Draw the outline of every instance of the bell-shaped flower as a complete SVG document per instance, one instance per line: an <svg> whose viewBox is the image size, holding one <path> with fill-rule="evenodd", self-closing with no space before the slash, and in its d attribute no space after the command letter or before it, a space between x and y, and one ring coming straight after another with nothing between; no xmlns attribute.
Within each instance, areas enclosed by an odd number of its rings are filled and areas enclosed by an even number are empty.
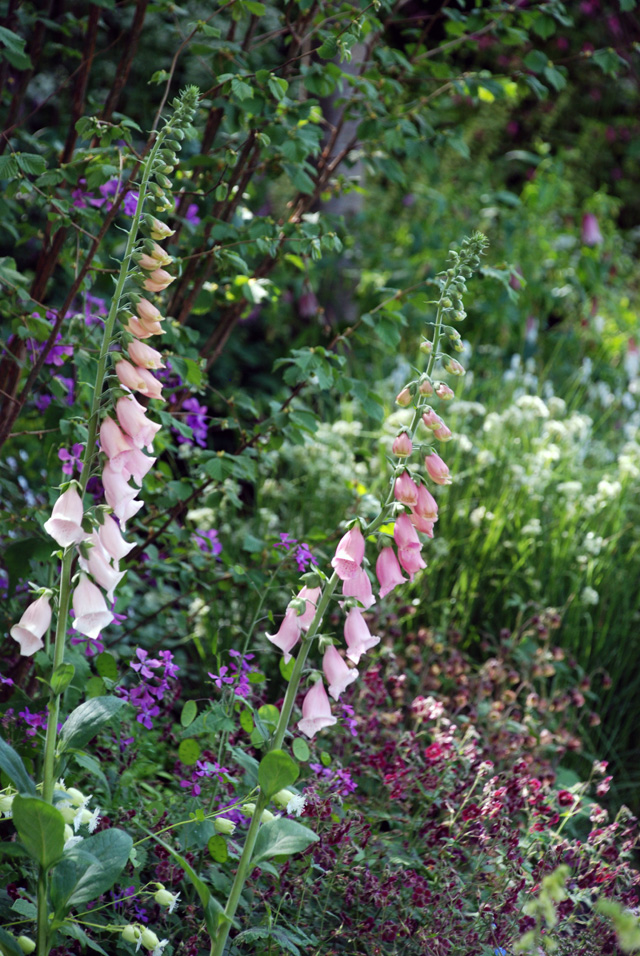
<svg viewBox="0 0 640 956"><path fill-rule="evenodd" d="M162 383L154 377L148 369L135 366L123 359L115 364L115 370L119 380L125 387L133 391L137 391L146 397L159 399L162 400Z"/></svg>
<svg viewBox="0 0 640 956"><path fill-rule="evenodd" d="M380 642L380 638L371 634L359 608L351 608L348 613L345 621L344 630L344 636L348 648L347 657L357 665L362 654L367 652Z"/></svg>
<svg viewBox="0 0 640 956"><path fill-rule="evenodd" d="M10 634L20 645L20 655L25 656L31 656L43 647L42 637L46 632L51 622L52 614L48 598L43 595L27 607L19 622L10 629Z"/></svg>
<svg viewBox="0 0 640 956"><path fill-rule="evenodd" d="M452 480L448 467L444 461L434 452L425 457L425 466L429 475L434 482L441 485L451 484Z"/></svg>
<svg viewBox="0 0 640 956"><path fill-rule="evenodd" d="M144 478L150 470L157 459L146 455L139 448L133 448L124 456L122 470L123 475L127 481L132 478L137 485L141 487Z"/></svg>
<svg viewBox="0 0 640 956"><path fill-rule="evenodd" d="M305 609L302 615L298 615L298 623L303 631L308 631L315 615L318 601L322 592L321 587L311 588L303 586L296 598L306 601Z"/></svg>
<svg viewBox="0 0 640 956"><path fill-rule="evenodd" d="M47 532L61 547L65 548L84 539L86 535L82 527L83 509L82 501L75 486L71 485L57 500L53 507L52 516L44 524L44 528Z"/></svg>
<svg viewBox="0 0 640 956"><path fill-rule="evenodd" d="M155 260L156 264L162 266L169 265L173 262L173 258L156 242L153 242L151 246L150 253L151 257Z"/></svg>
<svg viewBox="0 0 640 956"><path fill-rule="evenodd" d="M160 430L161 426L147 419L145 408L132 396L123 396L116 402L116 414L120 425L124 432L130 436L135 446L139 448L147 447L148 451L152 452L154 435Z"/></svg>
<svg viewBox="0 0 640 956"><path fill-rule="evenodd" d="M103 524L99 526L97 533L101 544L110 557L116 562L124 558L133 548L136 544L126 542L121 533L117 521L110 515L106 515Z"/></svg>
<svg viewBox="0 0 640 956"><path fill-rule="evenodd" d="M123 465L124 455L133 449L133 444L129 436L122 432L118 425L114 420L107 416L103 421L100 427L100 445L102 450L108 457L111 467L116 471L121 471Z"/></svg>
<svg viewBox="0 0 640 956"><path fill-rule="evenodd" d="M134 363L139 366L148 369L158 369L166 367L162 360L162 356L160 352L140 341L134 340L128 345L128 352L129 356Z"/></svg>
<svg viewBox="0 0 640 956"><path fill-rule="evenodd" d="M423 518L415 512L411 514L410 519L416 530L421 533L426 534L429 538L433 538L434 534L434 525L437 518Z"/></svg>
<svg viewBox="0 0 640 956"><path fill-rule="evenodd" d="M354 525L341 539L331 562L332 566L340 579L344 581L354 576L361 566L364 557L365 543L362 533L358 525Z"/></svg>
<svg viewBox="0 0 640 956"><path fill-rule="evenodd" d="M397 519L394 526L394 539L398 549L416 549L419 551L422 545L418 537L416 530L409 517L406 513L402 513Z"/></svg>
<svg viewBox="0 0 640 956"><path fill-rule="evenodd" d="M417 503L414 507L414 512L421 518L437 520L438 512L438 506L436 500L424 484L420 484L418 491L418 498Z"/></svg>
<svg viewBox="0 0 640 956"><path fill-rule="evenodd" d="M74 591L72 602L75 617L73 624L75 630L87 637L93 639L97 638L103 628L113 621L114 616L108 609L101 591L98 587L89 580L85 573L81 573L79 582Z"/></svg>
<svg viewBox="0 0 640 956"><path fill-rule="evenodd" d="M412 507L417 503L418 495L418 487L411 477L408 471L404 471L395 481L394 490L394 495L396 499L402 503Z"/></svg>
<svg viewBox="0 0 640 956"><path fill-rule="evenodd" d="M585 213L582 218L581 235L582 244L589 246L595 246L603 243L603 237L599 228L599 224L596 216L592 213Z"/></svg>
<svg viewBox="0 0 640 956"><path fill-rule="evenodd" d="M116 471L109 462L104 468L102 474L102 483L104 487L106 500L124 527L127 521L138 512L144 503L136 500L137 490L129 486L122 472Z"/></svg>
<svg viewBox="0 0 640 956"><path fill-rule="evenodd" d="M163 240L175 234L175 230L171 230L166 224L154 217L148 217L146 221L149 228L149 234L153 240Z"/></svg>
<svg viewBox="0 0 640 956"><path fill-rule="evenodd" d="M383 598L399 584L407 580L403 575L393 548L390 546L383 549L379 555L376 564L376 575L380 584L380 598Z"/></svg>
<svg viewBox="0 0 640 956"><path fill-rule="evenodd" d="M95 582L106 591L108 602L113 603L115 589L123 578L126 572L120 572L109 564L108 558L99 540L98 535L94 532L92 539L93 546L89 549L87 559L81 557L79 561L80 567L91 575Z"/></svg>
<svg viewBox="0 0 640 956"><path fill-rule="evenodd" d="M401 566L409 575L411 581L413 581L415 574L420 570L426 568L426 564L422 557L419 549L414 548L398 549L398 559Z"/></svg>
<svg viewBox="0 0 640 956"><path fill-rule="evenodd" d="M350 669L334 645L330 645L325 652L323 659L323 671L328 684L328 691L330 695L334 700L338 700L340 696L349 685L358 678L359 672L355 667Z"/></svg>
<svg viewBox="0 0 640 956"><path fill-rule="evenodd" d="M311 738L321 729L335 724L338 719L331 714L331 706L322 681L318 680L310 689L305 696L302 706L303 718L296 724L302 733Z"/></svg>
<svg viewBox="0 0 640 956"><path fill-rule="evenodd" d="M163 269L159 268L152 271L143 283L143 287L148 291L155 292L160 292L167 288L174 280L175 278Z"/></svg>
<svg viewBox="0 0 640 956"><path fill-rule="evenodd" d="M446 424L442 423L439 427L434 429L433 432L434 437L440 441L445 442L450 441L453 436L451 431Z"/></svg>
<svg viewBox="0 0 640 956"><path fill-rule="evenodd" d="M143 323L160 323L164 318L158 308L145 298L139 298L135 306L139 320Z"/></svg>
<svg viewBox="0 0 640 956"><path fill-rule="evenodd" d="M442 420L431 407L427 407L422 417L422 420L425 426L429 429L439 428L443 424Z"/></svg>
<svg viewBox="0 0 640 956"><path fill-rule="evenodd" d="M146 322L141 322L136 316L129 316L127 324L124 326L125 330L139 339L144 339L159 334L164 334L164 330L160 323Z"/></svg>
<svg viewBox="0 0 640 956"><path fill-rule="evenodd" d="M452 400L455 396L455 394L451 388L445 383L441 382L436 386L435 391L436 395L443 401L448 401Z"/></svg>
<svg viewBox="0 0 640 956"><path fill-rule="evenodd" d="M300 637L301 629L299 622L299 618L294 608L288 608L278 631L274 635L266 634L268 640L283 651L285 665L293 656L289 653L297 643Z"/></svg>
<svg viewBox="0 0 640 956"><path fill-rule="evenodd" d="M342 594L346 597L354 597L367 609L375 603L375 599L372 590L371 582L367 573L363 568L359 568L354 575L343 582Z"/></svg>
<svg viewBox="0 0 640 956"><path fill-rule="evenodd" d="M413 447L411 439L406 431L402 431L394 440L392 447L392 453L399 457L409 457L412 453Z"/></svg>
<svg viewBox="0 0 640 956"><path fill-rule="evenodd" d="M139 267L147 271L152 272L161 264L151 256L146 253L141 253L134 256ZM170 262L171 260L169 256Z"/></svg>

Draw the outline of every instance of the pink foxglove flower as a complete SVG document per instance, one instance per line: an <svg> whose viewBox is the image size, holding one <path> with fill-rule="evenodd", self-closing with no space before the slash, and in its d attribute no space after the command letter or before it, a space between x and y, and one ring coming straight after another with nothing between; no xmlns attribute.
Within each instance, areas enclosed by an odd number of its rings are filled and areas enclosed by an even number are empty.
<svg viewBox="0 0 640 956"><path fill-rule="evenodd" d="M380 584L380 598L384 597L394 589L400 583L407 580L403 575L393 548L389 546L385 548L380 552L376 564L376 575Z"/></svg>
<svg viewBox="0 0 640 956"><path fill-rule="evenodd" d="M146 253L141 253L136 257L138 266L147 271L152 272L162 264ZM169 256L169 263L161 263L164 264L168 264L172 261Z"/></svg>
<svg viewBox="0 0 640 956"><path fill-rule="evenodd" d="M139 448L133 448L123 456L122 473L126 481L132 478L137 485L141 487L144 478L150 470L157 459L146 455Z"/></svg>
<svg viewBox="0 0 640 956"><path fill-rule="evenodd" d="M116 471L109 462L102 471L102 481L107 502L118 518L124 528L127 520L134 516L143 506L143 502L136 500L137 490L130 487L121 471Z"/></svg>
<svg viewBox="0 0 640 956"><path fill-rule="evenodd" d="M87 637L93 639L97 638L103 628L113 621L114 617L107 607L101 590L87 578L86 574L82 573L79 582L74 591L72 602L75 615L73 625L75 630Z"/></svg>
<svg viewBox="0 0 640 956"><path fill-rule="evenodd" d="M454 393L452 389L446 384L441 382L436 386L435 391L436 394L441 400L446 401L452 400L454 397Z"/></svg>
<svg viewBox="0 0 640 956"><path fill-rule="evenodd" d="M434 452L425 457L425 466L429 475L434 482L441 485L451 484L452 480L448 467L444 461Z"/></svg>
<svg viewBox="0 0 640 956"><path fill-rule="evenodd" d="M84 539L86 535L82 527L83 509L82 501L75 486L71 485L57 500L54 505L51 518L44 524L44 528L47 532L61 547L65 548Z"/></svg>
<svg viewBox="0 0 640 956"><path fill-rule="evenodd" d="M404 471L395 481L394 490L395 499L411 507L416 505L418 498L418 488L408 472Z"/></svg>
<svg viewBox="0 0 640 956"><path fill-rule="evenodd" d="M371 634L359 608L351 608L348 613L345 621L344 630L344 634L348 649L346 656L356 664L358 663L362 654L367 652L380 642L380 638Z"/></svg>
<svg viewBox="0 0 640 956"><path fill-rule="evenodd" d="M20 645L20 655L25 656L31 656L43 647L42 637L46 632L51 622L52 614L48 598L43 595L27 607L19 622L10 629L10 634Z"/></svg>
<svg viewBox="0 0 640 956"><path fill-rule="evenodd" d="M331 562L332 566L340 579L344 581L354 576L359 569L364 557L365 541L358 525L354 525L341 539Z"/></svg>
<svg viewBox="0 0 640 956"><path fill-rule="evenodd" d="M128 354L132 361L137 365L147 369L158 369L166 367L162 360L162 356L160 352L137 340L133 340L128 347Z"/></svg>
<svg viewBox="0 0 640 956"><path fill-rule="evenodd" d="M443 424L442 420L430 406L424 411L422 418L424 425L429 429L439 428Z"/></svg>
<svg viewBox="0 0 640 956"><path fill-rule="evenodd" d="M418 389L419 393L424 396L430 396L434 394L434 389L432 383L427 379L425 379L419 384Z"/></svg>
<svg viewBox="0 0 640 956"><path fill-rule="evenodd" d="M415 513L421 518L437 520L438 510L438 506L436 501L425 485L421 484L418 491L418 500L414 508Z"/></svg>
<svg viewBox="0 0 640 956"><path fill-rule="evenodd" d="M437 518L422 518L416 511L409 517L412 523L418 532L425 534L430 538L433 538L434 534L434 525Z"/></svg>
<svg viewBox="0 0 640 956"><path fill-rule="evenodd" d="M399 457L409 457L412 453L413 447L411 439L406 431L402 431L395 439L392 445L392 453Z"/></svg>
<svg viewBox="0 0 640 956"><path fill-rule="evenodd" d="M134 316L130 316L127 325L124 326L127 331L139 339L144 339L159 334L164 334L164 330L160 323L146 322L142 322Z"/></svg>
<svg viewBox="0 0 640 956"><path fill-rule="evenodd" d="M115 364L115 370L119 380L125 387L133 391L137 391L146 397L159 399L162 400L162 383L154 377L148 369L135 366L123 359Z"/></svg>
<svg viewBox="0 0 640 956"><path fill-rule="evenodd" d="M355 668L349 668L340 654L334 646L330 645L325 652L323 659L323 671L328 684L328 691L330 695L334 700L338 700L340 696L349 685L358 678L360 672Z"/></svg>
<svg viewBox="0 0 640 956"><path fill-rule="evenodd" d="M106 591L108 601L113 604L115 589L123 578L126 572L120 572L111 566L99 540L98 535L94 532L92 539L93 546L89 550L87 560L81 557L79 561L80 567L91 575L95 582Z"/></svg>
<svg viewBox="0 0 640 956"><path fill-rule="evenodd" d="M416 573L427 566L422 557L419 549L416 548L398 549L398 559L401 566L409 575L412 582Z"/></svg>
<svg viewBox="0 0 640 956"><path fill-rule="evenodd" d="M123 456L128 452L132 450L134 446L129 436L123 433L116 422L108 416L103 421L100 427L100 443L102 451L106 454L112 467L116 471L121 471L123 463Z"/></svg>
<svg viewBox="0 0 640 956"><path fill-rule="evenodd" d="M452 432L446 424L442 423L441 425L433 430L434 437L440 441L446 442L452 439Z"/></svg>
<svg viewBox="0 0 640 956"><path fill-rule="evenodd" d="M352 577L344 581L342 591L344 597L354 597L367 609L375 603L375 599L373 595L371 583L368 575L364 569L360 568Z"/></svg>
<svg viewBox="0 0 640 956"><path fill-rule="evenodd" d="M173 262L173 258L156 242L152 243L151 257L155 260L156 265L169 265Z"/></svg>
<svg viewBox="0 0 640 956"><path fill-rule="evenodd" d="M278 631L274 635L266 634L268 640L283 651L285 665L293 658L290 652L297 643L300 637L301 629L299 622L299 618L294 608L288 608Z"/></svg>
<svg viewBox="0 0 640 956"><path fill-rule="evenodd" d="M303 717L297 724L298 728L307 736L311 738L321 729L335 724L338 719L331 714L331 706L322 681L318 680L310 689L305 696L302 706Z"/></svg>
<svg viewBox="0 0 640 956"><path fill-rule="evenodd" d="M160 292L167 288L174 280L175 277L172 276L163 269L159 268L149 274L143 283L143 287L148 291L155 292Z"/></svg>
<svg viewBox="0 0 640 956"><path fill-rule="evenodd" d="M101 544L105 550L116 563L125 557L136 544L127 542L123 538L116 520L111 515L106 515L104 522L98 529L98 536Z"/></svg>
<svg viewBox="0 0 640 956"><path fill-rule="evenodd" d="M149 229L149 233L152 239L157 240L163 240L175 234L175 230L171 230L166 224L154 217L150 217L148 221Z"/></svg>
<svg viewBox="0 0 640 956"><path fill-rule="evenodd" d="M150 301L144 298L140 298L137 302L135 306L139 320L143 323L160 323L164 318L157 307L153 305Z"/></svg>
<svg viewBox="0 0 640 956"><path fill-rule="evenodd" d="M148 451L152 451L155 434L160 430L161 426L149 420L146 416L145 408L132 396L123 396L116 402L116 414L121 427L131 438L135 446L139 448L146 447Z"/></svg>
<svg viewBox="0 0 640 956"><path fill-rule="evenodd" d="M581 239L583 244L589 246L599 245L603 242L603 238L599 226L597 218L593 213L585 213L582 218Z"/></svg>
<svg viewBox="0 0 640 956"><path fill-rule="evenodd" d="M398 549L415 549L419 550L422 546L415 529L409 517L406 513L402 513L397 519L394 526L394 539Z"/></svg>
<svg viewBox="0 0 640 956"><path fill-rule="evenodd" d="M302 631L308 631L316 612L317 604L322 592L321 587L313 588L303 587L297 595L298 599L302 599L306 601L305 610L302 615L298 615L297 619Z"/></svg>
<svg viewBox="0 0 640 956"><path fill-rule="evenodd" d="M405 387L401 391L396 397L395 402L402 407L408 407L412 402L412 396L409 388Z"/></svg>

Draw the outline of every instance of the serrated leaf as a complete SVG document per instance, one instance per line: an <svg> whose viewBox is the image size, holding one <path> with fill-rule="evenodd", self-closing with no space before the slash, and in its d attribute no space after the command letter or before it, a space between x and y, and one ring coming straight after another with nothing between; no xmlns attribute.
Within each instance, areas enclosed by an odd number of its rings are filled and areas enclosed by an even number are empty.
<svg viewBox="0 0 640 956"><path fill-rule="evenodd" d="M260 860L291 855L305 850L313 843L318 841L318 836L306 826L285 817L279 817L261 825L256 841L252 858L252 864L258 864Z"/></svg>
<svg viewBox="0 0 640 956"><path fill-rule="evenodd" d="M7 155L5 156L0 156L0 179L14 179L19 173L18 165L15 159L12 155Z"/></svg>
<svg viewBox="0 0 640 956"><path fill-rule="evenodd" d="M16 153L15 157L19 167L26 173L32 175L40 175L45 172L47 167L44 158L37 154Z"/></svg>
<svg viewBox="0 0 640 956"><path fill-rule="evenodd" d="M32 795L36 795L36 788L34 783L28 774L21 758L12 747L0 737L0 770L5 773L9 780L16 788L20 792Z"/></svg>
<svg viewBox="0 0 640 956"><path fill-rule="evenodd" d="M18 794L12 803L12 818L21 841L31 856L47 871L63 855L65 821L60 811L44 800L35 796L25 796Z"/></svg>
<svg viewBox="0 0 640 956"><path fill-rule="evenodd" d="M75 709L69 716L63 726L60 736L59 752L62 752L70 748L81 748L112 720L125 703L123 699L113 697L99 696L85 702Z"/></svg>

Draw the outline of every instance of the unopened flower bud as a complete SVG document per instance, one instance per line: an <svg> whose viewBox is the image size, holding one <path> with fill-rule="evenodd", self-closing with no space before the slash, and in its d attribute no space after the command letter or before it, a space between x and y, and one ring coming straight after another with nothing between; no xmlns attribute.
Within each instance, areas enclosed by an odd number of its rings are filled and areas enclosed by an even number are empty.
<svg viewBox="0 0 640 956"><path fill-rule="evenodd" d="M463 321L466 317L467 314L465 310L458 310L453 313L453 318L458 321Z"/></svg>
<svg viewBox="0 0 640 956"><path fill-rule="evenodd" d="M71 787L66 790L66 794L72 805L76 807L80 807L85 801L85 797L80 791L75 788Z"/></svg>
<svg viewBox="0 0 640 956"><path fill-rule="evenodd" d="M152 272L158 268L159 264L153 257L145 253L139 253L134 256L135 261L139 267L147 271Z"/></svg>
<svg viewBox="0 0 640 956"><path fill-rule="evenodd" d="M463 366L455 359L449 358L444 366L445 370L452 374L456 375L461 376L465 374L465 370Z"/></svg>
<svg viewBox="0 0 640 956"><path fill-rule="evenodd" d="M274 803L279 807L285 810L289 803L295 796L291 791L284 789L275 794L273 798Z"/></svg>
<svg viewBox="0 0 640 956"><path fill-rule="evenodd" d="M73 829L70 825L65 823L64 832L64 842L66 842L74 837L74 833Z"/></svg>
<svg viewBox="0 0 640 956"><path fill-rule="evenodd" d="M57 808L61 814L66 824L72 824L75 818L77 810L70 806L58 806Z"/></svg>
<svg viewBox="0 0 640 956"><path fill-rule="evenodd" d="M241 811L245 816L252 817L255 812L256 807L255 803L247 803L241 805Z"/></svg>
<svg viewBox="0 0 640 956"><path fill-rule="evenodd" d="M418 386L418 390L420 394L424 396L428 396L433 395L434 391L433 387L431 383L428 379L423 379Z"/></svg>
<svg viewBox="0 0 640 956"><path fill-rule="evenodd" d="M447 384L440 382L435 390L436 395L443 401L448 401L454 398L454 392Z"/></svg>
<svg viewBox="0 0 640 956"><path fill-rule="evenodd" d="M12 804L15 798L15 794L0 794L0 813L9 814L11 813Z"/></svg>
<svg viewBox="0 0 640 956"><path fill-rule="evenodd" d="M217 817L214 821L214 828L217 833L224 835L232 835L236 828L236 826L230 819L223 817Z"/></svg>
<svg viewBox="0 0 640 956"><path fill-rule="evenodd" d="M452 300L448 297L446 297L442 299L442 305L445 309L449 309L453 306Z"/></svg>
<svg viewBox="0 0 640 956"><path fill-rule="evenodd" d="M26 936L22 935L17 939L18 945L24 954L28 954L33 953L36 948L36 943L30 938Z"/></svg>
<svg viewBox="0 0 640 956"><path fill-rule="evenodd" d="M405 387L401 391L396 398L396 403L402 407L408 407L412 401L412 397L409 388Z"/></svg>
<svg viewBox="0 0 640 956"><path fill-rule="evenodd" d="M175 231L170 229L166 224L154 217L148 216L146 222L151 238L155 240L162 240L174 235Z"/></svg>
<svg viewBox="0 0 640 956"><path fill-rule="evenodd" d="M399 457L407 457L411 455L413 448L411 439L406 431L402 431L395 439L392 446L392 450L395 455Z"/></svg>
<svg viewBox="0 0 640 956"><path fill-rule="evenodd" d="M168 907L172 905L176 899L176 895L172 893L163 887L154 893L154 899L159 905Z"/></svg>
<svg viewBox="0 0 640 956"><path fill-rule="evenodd" d="M446 442L452 439L453 436L451 431L446 424L442 423L439 427L433 430L434 437L440 441Z"/></svg>
<svg viewBox="0 0 640 956"><path fill-rule="evenodd" d="M427 407L422 417L424 425L429 429L434 429L439 427L443 424L440 418L431 407Z"/></svg>
<svg viewBox="0 0 640 956"><path fill-rule="evenodd" d="M421 342L419 347L422 352L428 354L432 353L433 347L433 343L429 340L426 339Z"/></svg>

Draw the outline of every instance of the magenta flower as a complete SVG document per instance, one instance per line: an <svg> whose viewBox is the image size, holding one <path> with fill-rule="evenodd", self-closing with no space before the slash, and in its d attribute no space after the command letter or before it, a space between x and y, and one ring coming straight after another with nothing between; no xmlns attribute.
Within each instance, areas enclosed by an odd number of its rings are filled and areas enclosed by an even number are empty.
<svg viewBox="0 0 640 956"><path fill-rule="evenodd" d="M339 578L344 581L354 576L359 569L364 557L365 541L358 525L354 525L343 537L339 543L331 563Z"/></svg>
<svg viewBox="0 0 640 956"><path fill-rule="evenodd" d="M194 542L201 552L212 555L216 557L222 553L223 548L218 538L218 530L212 529L207 531L199 529L194 532L192 537Z"/></svg>
<svg viewBox="0 0 640 956"><path fill-rule="evenodd" d="M325 690L323 682L319 679L307 693L302 704L302 711L303 717L297 724L298 728L307 736L311 738L321 729L335 724L338 719L331 714L331 706Z"/></svg>
<svg viewBox="0 0 640 956"><path fill-rule="evenodd" d="M409 575L412 582L415 574L420 570L426 568L426 564L423 559L418 548L398 549L398 559L401 566Z"/></svg>
<svg viewBox="0 0 640 956"><path fill-rule="evenodd" d="M406 431L402 431L395 439L392 445L392 453L399 457L409 457L412 453L413 447L411 439Z"/></svg>
<svg viewBox="0 0 640 956"><path fill-rule="evenodd" d="M419 551L422 546L415 529L408 515L403 512L397 519L394 526L394 539L398 549L416 549Z"/></svg>
<svg viewBox="0 0 640 956"><path fill-rule="evenodd" d="M215 674L211 672L208 672L208 676L212 679L215 685L219 689L223 689L224 684L233 684L235 679L234 676L226 676L229 672L229 668L225 665L221 665L219 674Z"/></svg>
<svg viewBox="0 0 640 956"><path fill-rule="evenodd" d="M592 213L587 213L582 216L581 238L582 244L593 247L602 243L603 239L596 216Z"/></svg>
<svg viewBox="0 0 640 956"><path fill-rule="evenodd" d="M421 533L426 534L429 538L433 538L434 534L434 525L437 518L422 518L416 511L409 517L416 530Z"/></svg>
<svg viewBox="0 0 640 956"><path fill-rule="evenodd" d="M62 469L63 473L69 476L73 475L76 469L80 472L82 469L82 456L84 449L84 445L80 443L74 443L70 452L65 448L61 448L58 452L58 458L63 462Z"/></svg>
<svg viewBox="0 0 640 956"><path fill-rule="evenodd" d="M395 498L402 503L411 507L417 505L418 495L418 487L411 477L408 471L405 471L395 480L394 491Z"/></svg>
<svg viewBox="0 0 640 956"><path fill-rule="evenodd" d="M417 503L414 507L415 514L422 518L437 520L438 510L438 506L436 501L425 485L421 484L418 490L418 498Z"/></svg>
<svg viewBox="0 0 640 956"><path fill-rule="evenodd" d="M347 657L357 665L363 653L366 653L380 642L380 638L371 634L360 609L354 607L350 609L345 620L344 631L345 640L348 648Z"/></svg>
<svg viewBox="0 0 640 956"><path fill-rule="evenodd" d="M349 685L358 678L359 672L355 667L350 669L334 645L330 645L325 652L323 659L323 671L328 684L328 689L329 693L334 700L338 700L340 696Z"/></svg>
<svg viewBox="0 0 640 956"><path fill-rule="evenodd" d="M444 461L434 452L425 457L425 466L429 475L434 482L441 485L450 484L452 480L448 467Z"/></svg>
<svg viewBox="0 0 640 956"><path fill-rule="evenodd" d="M380 584L380 598L383 598L399 584L407 579L403 577L402 572L393 548L390 546L383 549L379 555L376 564L376 575Z"/></svg>

